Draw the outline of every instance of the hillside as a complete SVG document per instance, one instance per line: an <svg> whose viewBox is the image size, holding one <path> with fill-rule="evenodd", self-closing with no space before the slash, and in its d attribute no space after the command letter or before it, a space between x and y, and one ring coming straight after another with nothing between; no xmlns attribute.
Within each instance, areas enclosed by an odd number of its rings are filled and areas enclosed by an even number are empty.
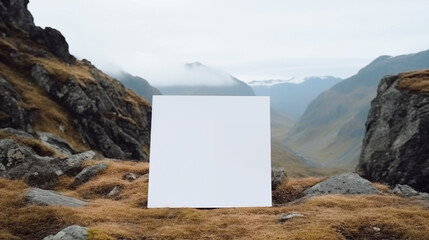
<svg viewBox="0 0 429 240"><path fill-rule="evenodd" d="M32 135L40 134L47 132L66 140L77 151L93 149L106 156L121 159L131 159L148 161L150 133L151 109L149 103L132 91L126 88L118 81L106 75L86 60L78 60L69 53L67 43L59 31L48 27L43 29L34 25L32 16L27 8L28 1L0 1L0 127L22 130Z"/></svg>
<svg viewBox="0 0 429 240"><path fill-rule="evenodd" d="M271 96L271 107L280 113L287 116L296 121L301 117L310 102L318 96L322 92L330 88L335 84L341 81L342 79L330 76L324 77L306 77L302 83L295 83L286 81L278 80L253 81L248 83L252 88L256 95L261 96Z"/></svg>
<svg viewBox="0 0 429 240"><path fill-rule="evenodd" d="M386 56L381 56L362 69L355 75L337 84L330 89L322 93L314 100L309 105L304 114L291 131L285 143L295 151L304 155L316 161L324 163L328 165L342 166L352 169L357 165L359 155L365 130L365 124L370 106L370 102L376 95L376 88L381 78L386 75L395 74L401 72L429 68L429 51L425 51L414 54L404 55L394 57Z"/></svg>
<svg viewBox="0 0 429 240"><path fill-rule="evenodd" d="M134 91L139 95L144 98L150 103L152 103L152 96L155 95L161 95L161 93L158 89L154 87L146 80L140 77L131 75L131 74L121 71L123 72L113 73L109 73L109 75L123 83L125 87L126 87L133 90Z"/></svg>
<svg viewBox="0 0 429 240"><path fill-rule="evenodd" d="M169 85L158 86L158 88L164 95L212 95L235 96L251 96L255 95L252 89L245 83L229 74L202 64L198 62L195 62L184 65L184 75L179 78L183 78L183 82L178 84L172 83Z"/></svg>

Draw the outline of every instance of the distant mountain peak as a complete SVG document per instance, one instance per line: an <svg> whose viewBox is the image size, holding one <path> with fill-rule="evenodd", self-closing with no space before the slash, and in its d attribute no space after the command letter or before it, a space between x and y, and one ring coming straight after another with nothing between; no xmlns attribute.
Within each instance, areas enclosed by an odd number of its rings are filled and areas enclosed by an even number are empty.
<svg viewBox="0 0 429 240"><path fill-rule="evenodd" d="M185 67L189 69L191 69L203 67L208 67L206 66L201 63L197 61L194 62L185 64Z"/></svg>

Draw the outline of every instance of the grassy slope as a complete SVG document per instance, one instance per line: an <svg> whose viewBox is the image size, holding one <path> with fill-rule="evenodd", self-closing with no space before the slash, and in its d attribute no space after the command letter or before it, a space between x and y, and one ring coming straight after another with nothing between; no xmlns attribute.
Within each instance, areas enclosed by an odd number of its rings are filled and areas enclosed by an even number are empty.
<svg viewBox="0 0 429 240"><path fill-rule="evenodd" d="M400 239L428 239L429 225L429 210L417 202L394 196L388 192L387 187L378 185L383 191L383 195L353 196L333 195L313 198L302 202L280 205L270 208L232 208L207 210L186 208L182 209L146 209L148 180L141 178L131 183L121 179L126 172L133 172L140 175L148 171L147 163L124 162L108 160L109 169L93 180L75 189L69 187L72 179L68 177L63 178L57 189L64 194L78 198L90 200L90 204L81 208L27 206L22 200L22 195L28 187L23 182L0 179L0 235L0 239L37 239L56 232L66 226L73 224L78 224L89 228L89 239L247 239ZM273 194L275 202L294 200L302 190L322 179L291 179ZM287 212L294 212L305 214L305 218L296 218L283 223L277 221L279 214ZM115 186L119 186L120 190L117 196L108 198L106 194Z"/></svg>

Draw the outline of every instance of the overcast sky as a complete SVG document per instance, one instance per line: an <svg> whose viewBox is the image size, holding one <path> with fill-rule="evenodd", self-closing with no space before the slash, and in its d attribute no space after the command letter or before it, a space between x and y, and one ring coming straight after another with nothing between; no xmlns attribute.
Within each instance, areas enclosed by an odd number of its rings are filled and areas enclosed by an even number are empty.
<svg viewBox="0 0 429 240"><path fill-rule="evenodd" d="M121 69L145 78L155 85L164 83L174 77L174 68L182 64L198 61L209 66L224 70L244 81L271 79L287 79L291 77L317 76L330 75L345 78L354 74L361 68L380 55L397 55L417 52L429 49L429 0L361 0L357 1L331 0L298 1L276 0L142 0L30 0L29 8L34 17L36 25L53 27L62 32L69 44L71 53L79 58L86 58L102 69L110 71Z"/></svg>

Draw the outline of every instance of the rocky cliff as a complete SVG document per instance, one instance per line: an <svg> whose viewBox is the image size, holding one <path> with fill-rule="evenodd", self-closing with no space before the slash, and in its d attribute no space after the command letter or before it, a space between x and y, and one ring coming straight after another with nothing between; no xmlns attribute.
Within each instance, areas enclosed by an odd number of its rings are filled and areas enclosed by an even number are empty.
<svg viewBox="0 0 429 240"><path fill-rule="evenodd" d="M49 132L65 139L77 150L83 150L91 148L110 158L148 160L151 110L149 103L130 90L125 88L120 82L108 76L99 70L88 61L79 61L69 53L67 43L59 31L48 27L43 29L34 25L32 16L27 9L28 0L7 0L0 3L0 128L8 127L25 131L33 135L37 132Z"/></svg>
<svg viewBox="0 0 429 240"><path fill-rule="evenodd" d="M398 184L407 184L421 191L429 192L429 81L429 70L410 72L383 78L378 87L377 97L372 101L370 110L366 124L366 132L361 152L359 164L356 170L362 176L372 181L383 182L387 183L391 185Z"/></svg>

